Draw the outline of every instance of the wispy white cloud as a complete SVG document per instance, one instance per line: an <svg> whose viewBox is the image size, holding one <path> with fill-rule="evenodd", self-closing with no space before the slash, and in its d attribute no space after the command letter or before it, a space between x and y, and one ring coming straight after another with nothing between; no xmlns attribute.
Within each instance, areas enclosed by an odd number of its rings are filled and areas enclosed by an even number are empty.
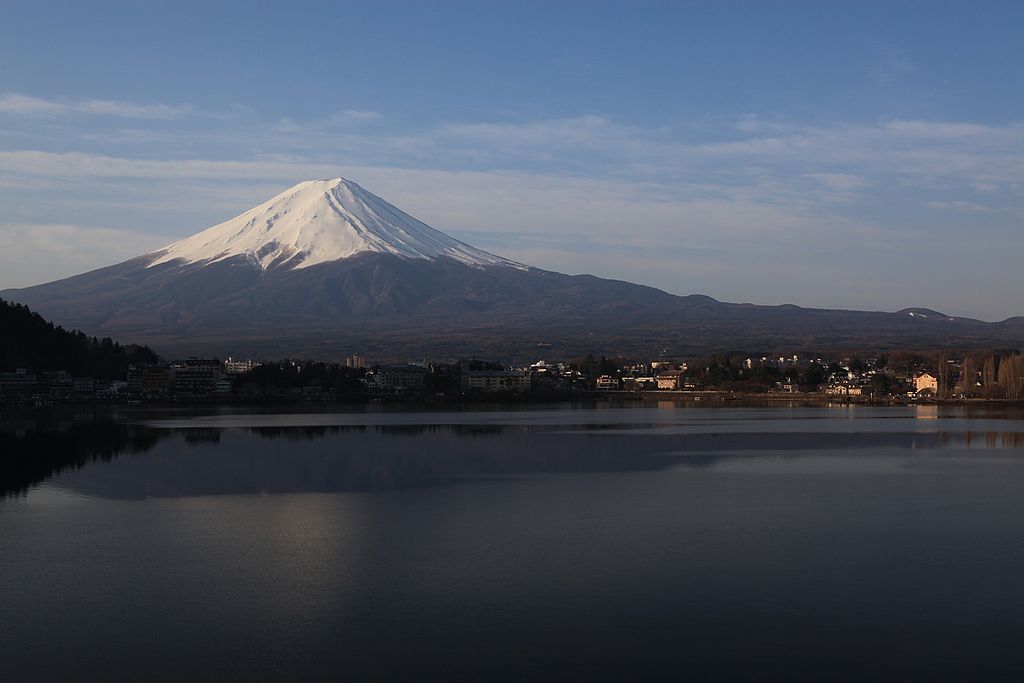
<svg viewBox="0 0 1024 683"><path fill-rule="evenodd" d="M142 104L130 102L98 99L77 100L61 99L47 99L16 93L7 93L0 96L0 113L9 115L54 117L78 114L127 118L154 119L175 119L195 113L194 109L189 105Z"/></svg>
<svg viewBox="0 0 1024 683"><path fill-rule="evenodd" d="M153 128L82 132L82 141L90 145L117 144L126 152L134 146L146 150L145 155L119 157L70 153L42 158L41 145L26 142L19 151L0 160L0 170L42 172L49 163L59 175L89 174L112 177L139 173L146 177L210 177L224 173L266 177L268 167L329 165L333 162L442 170L459 169L576 175L635 183L671 185L676 194L760 193L764 201L830 203L854 201L870 189L900 187L922 190L961 188L967 192L1019 193L1024 184L1024 124L986 125L974 123L891 120L872 125L857 124L805 125L749 117L725 130L705 132L713 141L700 143L683 142L671 129L629 126L601 116L525 121L448 124L400 134L375 124L381 116L370 110L343 110L313 121L281 120L270 124L248 117L229 126L219 125L186 132ZM176 141L190 145L195 152L217 148L221 159L180 159L182 148Z"/></svg>
<svg viewBox="0 0 1024 683"><path fill-rule="evenodd" d="M902 81L913 74L918 70L917 65L901 50L892 46L884 46L879 48L873 60L868 64L868 78L880 85L891 85Z"/></svg>
<svg viewBox="0 0 1024 683"><path fill-rule="evenodd" d="M865 269L875 268L893 288L898 280L903 304L944 306L915 284L920 276L901 254L922 254L921 244L941 244L934 232L959 224L954 212L982 213L1005 234L1018 227L1024 185L1024 125L892 120L873 124L805 124L748 117L738 124L703 132L705 142L692 142L668 129L631 127L604 116L451 124L397 133L377 124L380 115L367 111L340 111L311 122L262 122L250 112L230 126L213 124L187 133L192 153L183 150L181 131L157 125L138 134L123 130L118 155L92 131L81 135L79 149L98 148L108 153L52 151L39 144L0 152L0 198L31 222L74 222L86 210L124 228L140 225L182 237L246 209L302 179L345 175L439 228L484 248L546 268L601 274L649 283L676 292L704 291L726 298L744 298L753 277L765 277L762 296L813 304L826 289L799 287L800 278L822 278L838 305L871 306L855 297L878 294L864 287L839 286L863 280ZM998 258L1020 254L1021 242L1008 240ZM929 262L942 262L943 254L935 252ZM807 299L784 294L805 291ZM886 202L897 211L878 210Z"/></svg>
<svg viewBox="0 0 1024 683"><path fill-rule="evenodd" d="M376 121L380 119L381 115L377 112L370 110L357 110L349 109L340 111L328 117L327 122L337 124L346 124L354 122L365 122Z"/></svg>
<svg viewBox="0 0 1024 683"><path fill-rule="evenodd" d="M333 136L338 134L338 129L345 129L359 125L378 121L382 118L380 113L370 110L362 110L348 109L335 112L327 116L308 121L302 121L286 118L280 120L270 129L274 133L280 135L292 135L306 137L312 137Z"/></svg>
<svg viewBox="0 0 1024 683"><path fill-rule="evenodd" d="M932 209L945 210L951 210L972 213L992 213L994 209L985 205L967 201L958 200L954 201L931 201L922 203L924 206Z"/></svg>
<svg viewBox="0 0 1024 683"><path fill-rule="evenodd" d="M0 152L0 173L12 173L38 176L94 178L175 178L214 179L263 178L297 172L312 165L273 161L249 160L207 160L203 159L163 160L140 159L74 152L59 153L30 150Z"/></svg>
<svg viewBox="0 0 1024 683"><path fill-rule="evenodd" d="M478 142L494 143L498 142L514 145L527 144L531 145L540 144L592 143L597 141L618 138L625 128L604 117L592 115L572 118L524 122L451 124L440 127L436 133L442 137Z"/></svg>
<svg viewBox="0 0 1024 683"><path fill-rule="evenodd" d="M666 198L717 199L805 207L857 202L869 189L902 186L907 192L958 189L968 192L1019 194L1024 186L1024 126L889 120L877 125L789 126L787 133L761 135L762 127L739 140L683 145L660 130L640 130L596 116L544 121L447 125L415 134L396 136L329 131L324 122L302 124L280 123L262 135L250 129L238 134L247 141L256 140L268 145L259 155L233 159L171 158L170 150L147 158L26 149L0 152L0 173L65 178L292 179L331 174L339 159L347 166L365 165L440 170L463 168L494 172L514 172L544 177L568 174L657 188ZM139 133L137 145L167 147L169 138ZM371 112L341 112L337 117L368 121L377 116ZM133 133L119 140L131 146Z"/></svg>
<svg viewBox="0 0 1024 683"><path fill-rule="evenodd" d="M731 169L734 178L745 170L755 169L758 174L782 179L801 174L817 179L856 176L886 188L899 186L909 191L952 190L1019 193L1024 184L1024 124L986 125L971 123L912 121L893 120L873 125L815 125L784 133L754 134L741 139L700 144L692 155L705 161L716 160L720 166Z"/></svg>
<svg viewBox="0 0 1024 683"><path fill-rule="evenodd" d="M824 186L830 189L843 192L853 191L862 189L870 185L870 181L863 177L855 175L840 173L809 173L807 177L820 183Z"/></svg>

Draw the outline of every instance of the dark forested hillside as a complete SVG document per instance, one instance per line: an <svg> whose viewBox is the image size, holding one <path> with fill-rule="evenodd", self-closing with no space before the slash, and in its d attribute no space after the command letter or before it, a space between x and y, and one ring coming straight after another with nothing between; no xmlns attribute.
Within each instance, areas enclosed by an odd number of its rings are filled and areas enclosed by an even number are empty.
<svg viewBox="0 0 1024 683"><path fill-rule="evenodd" d="M46 320L26 306L12 303L0 299L0 371L10 371L20 368L36 371L65 370L72 374L103 379L123 378L129 363L157 362L157 356L149 347L133 345L122 346L107 338L90 337L79 331L68 331Z"/></svg>

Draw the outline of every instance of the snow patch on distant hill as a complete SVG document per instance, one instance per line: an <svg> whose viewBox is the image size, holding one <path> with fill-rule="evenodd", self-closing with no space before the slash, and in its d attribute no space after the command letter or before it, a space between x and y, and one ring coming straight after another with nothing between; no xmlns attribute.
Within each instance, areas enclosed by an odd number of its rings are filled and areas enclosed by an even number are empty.
<svg viewBox="0 0 1024 683"><path fill-rule="evenodd" d="M503 266L524 270L528 267L475 248L451 237L414 218L353 182L342 178L303 182L238 216L150 254L153 258L149 267L173 261L211 263L237 256L249 257L263 269L282 267L298 269L351 257L360 253L384 253L415 259L447 258L475 267Z"/></svg>
<svg viewBox="0 0 1024 683"><path fill-rule="evenodd" d="M915 318L925 320L935 320L954 321L954 318L943 313L934 310L921 308L907 308L897 312L900 314L905 314L912 318Z"/></svg>

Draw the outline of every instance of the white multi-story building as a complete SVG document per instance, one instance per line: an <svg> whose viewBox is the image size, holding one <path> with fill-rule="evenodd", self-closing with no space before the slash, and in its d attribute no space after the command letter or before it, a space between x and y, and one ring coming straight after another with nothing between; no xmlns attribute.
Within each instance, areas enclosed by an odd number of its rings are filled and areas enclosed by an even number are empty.
<svg viewBox="0 0 1024 683"><path fill-rule="evenodd" d="M915 374L913 381L916 393L922 393L926 391L930 391L933 393L937 393L938 389L938 378L930 373L926 372Z"/></svg>
<svg viewBox="0 0 1024 683"><path fill-rule="evenodd" d="M225 374L232 375L243 374L248 372L258 365L251 360L240 361L229 357L224 362L224 370Z"/></svg>

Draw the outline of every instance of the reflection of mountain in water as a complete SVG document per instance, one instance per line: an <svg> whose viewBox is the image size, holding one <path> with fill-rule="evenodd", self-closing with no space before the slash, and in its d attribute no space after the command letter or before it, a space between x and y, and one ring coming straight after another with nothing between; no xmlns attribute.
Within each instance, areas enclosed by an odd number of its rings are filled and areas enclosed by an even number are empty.
<svg viewBox="0 0 1024 683"><path fill-rule="evenodd" d="M134 498L256 493L379 491L434 487L468 479L486 479L527 474L637 471L663 468L682 461L683 455L642 454L606 439L564 438L555 430L543 428L417 425L413 426L350 426L226 429L216 434L205 428L199 440L187 430L162 430L160 439L144 458L124 459L102 469L67 472L51 480L53 484L95 495L116 498Z"/></svg>
<svg viewBox="0 0 1024 683"><path fill-rule="evenodd" d="M255 493L374 491L431 487L468 479L486 479L533 474L659 470L678 464L701 467L746 451L819 451L873 448L1024 448L1024 432L709 433L685 434L643 433L641 425L547 426L456 425L310 426L281 427L156 429L115 422L65 422L55 424L32 420L0 429L0 493L22 492L42 481L111 499ZM116 459L118 455L142 454L146 457Z"/></svg>

